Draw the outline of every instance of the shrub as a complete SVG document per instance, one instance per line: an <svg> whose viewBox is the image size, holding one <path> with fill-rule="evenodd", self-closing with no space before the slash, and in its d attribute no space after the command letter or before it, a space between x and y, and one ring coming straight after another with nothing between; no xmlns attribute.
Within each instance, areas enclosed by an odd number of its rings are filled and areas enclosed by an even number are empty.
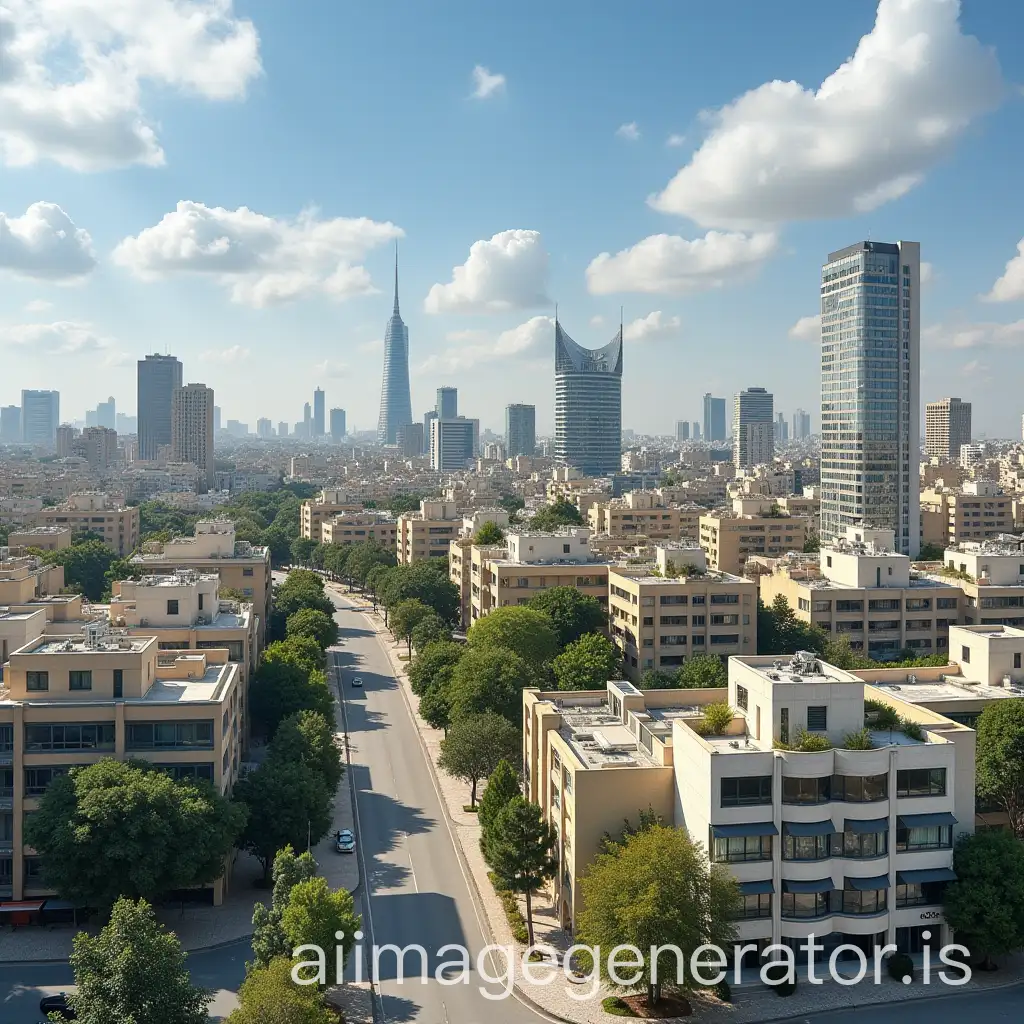
<svg viewBox="0 0 1024 1024"><path fill-rule="evenodd" d="M717 997L721 1001L727 1003L731 1003L731 989L727 980L724 978L716 984L714 991Z"/></svg>
<svg viewBox="0 0 1024 1024"><path fill-rule="evenodd" d="M920 725L905 718L902 718L900 724L901 730L908 738L919 741L924 740L924 734Z"/></svg>
<svg viewBox="0 0 1024 1024"><path fill-rule="evenodd" d="M875 748L870 735L866 729L862 729L845 735L842 745L843 749L856 750L869 750Z"/></svg>
<svg viewBox="0 0 1024 1024"><path fill-rule="evenodd" d="M488 872L488 876L497 893L515 942L526 945L529 941L529 934L525 918L520 910L516 893L508 890L498 889L494 872Z"/></svg>
<svg viewBox="0 0 1024 1024"><path fill-rule="evenodd" d="M897 981L901 981L906 977L913 977L914 965L910 956L903 952L896 952L887 960L887 970L890 977Z"/></svg>
<svg viewBox="0 0 1024 1024"><path fill-rule="evenodd" d="M635 1017L636 1015L625 1001L618 997L614 996L607 996L602 1001L602 1009L607 1013L614 1016L629 1017Z"/></svg>
<svg viewBox="0 0 1024 1024"><path fill-rule="evenodd" d="M864 701L865 717L865 726L869 725L873 728L879 730L896 729L900 728L900 716L892 706L880 701L869 699Z"/></svg>
<svg viewBox="0 0 1024 1024"><path fill-rule="evenodd" d="M796 989L795 973L790 979L788 964L782 962L766 965L763 971L766 981L776 994L781 997L787 997L793 995Z"/></svg>
<svg viewBox="0 0 1024 1024"><path fill-rule="evenodd" d="M734 711L728 703L714 703L705 706L703 710L703 723L708 734L715 735L723 733L730 725L734 716Z"/></svg>
<svg viewBox="0 0 1024 1024"><path fill-rule="evenodd" d="M792 749L801 752L819 752L828 750L832 748L832 743L824 736L808 732L804 729L798 728L795 733Z"/></svg>

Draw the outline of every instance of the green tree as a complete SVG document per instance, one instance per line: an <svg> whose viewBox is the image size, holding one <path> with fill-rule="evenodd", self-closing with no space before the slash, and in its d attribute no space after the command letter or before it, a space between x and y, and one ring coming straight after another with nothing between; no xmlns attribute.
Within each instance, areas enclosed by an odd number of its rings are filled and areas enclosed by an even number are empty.
<svg viewBox="0 0 1024 1024"><path fill-rule="evenodd" d="M448 640L431 642L421 649L410 663L408 673L411 687L414 694L421 697L428 691L451 681L453 670L463 656L465 648L460 644Z"/></svg>
<svg viewBox="0 0 1024 1024"><path fill-rule="evenodd" d="M982 713L976 724L976 785L980 795L995 803L1006 812L1012 832L1019 838L1024 838L1024 698L1011 698L992 702Z"/></svg>
<svg viewBox="0 0 1024 1024"><path fill-rule="evenodd" d="M292 890L298 883L314 877L317 871L317 864L311 853L307 851L297 857L291 845L277 851L273 864L273 888L271 905L257 903L254 908L252 945L254 956L254 968L265 968L277 957L290 958L294 947L290 946L280 921Z"/></svg>
<svg viewBox="0 0 1024 1024"><path fill-rule="evenodd" d="M178 782L145 762L104 760L76 768L52 781L26 826L25 840L43 857L44 882L63 897L81 906L110 907L119 897L161 899L174 890L210 883L223 873L225 862L245 824L245 812L225 799L208 782Z"/></svg>
<svg viewBox="0 0 1024 1024"><path fill-rule="evenodd" d="M689 657L680 668L677 674L677 685L681 688L709 688L726 687L728 683L728 676L726 668L721 659L714 655L701 654Z"/></svg>
<svg viewBox="0 0 1024 1024"><path fill-rule="evenodd" d="M151 906L143 900L120 899L114 904L109 923L95 936L80 931L74 938L71 960L77 991L68 998L80 1024L207 1024L207 1010L212 994L192 985L179 939L157 922Z"/></svg>
<svg viewBox="0 0 1024 1024"><path fill-rule="evenodd" d="M337 1024L339 1018L325 1003L323 994L316 985L296 985L291 978L292 963L289 950L288 955L280 957L249 973L239 989L239 1006L227 1019L227 1024Z"/></svg>
<svg viewBox="0 0 1024 1024"><path fill-rule="evenodd" d="M496 884L501 889L524 894L526 906L526 920L530 946L534 943L532 912L532 894L556 873L558 865L555 849L557 835L553 827L544 819L541 808L520 796L515 796L505 805L491 825L487 840L487 851L490 864L496 877Z"/></svg>
<svg viewBox="0 0 1024 1024"><path fill-rule="evenodd" d="M1024 845L1008 831L987 830L961 836L955 849L953 869L958 879L947 886L944 897L944 916L959 938L975 955L981 953L986 967L992 955L1006 955L1024 949Z"/></svg>
<svg viewBox="0 0 1024 1024"><path fill-rule="evenodd" d="M921 545L918 556L918 561L934 561L941 562L944 560L945 550L944 546L940 544L928 543Z"/></svg>
<svg viewBox="0 0 1024 1024"><path fill-rule="evenodd" d="M475 807L478 781L491 775L501 760L518 760L521 755L521 741L519 730L506 719L493 713L471 714L455 721L441 744L438 766L448 774L470 784L470 805Z"/></svg>
<svg viewBox="0 0 1024 1024"><path fill-rule="evenodd" d="M487 845L489 830L503 808L514 798L521 795L521 784L510 760L502 759L491 773L479 803L478 814L478 821L481 828L481 850L486 860L490 861Z"/></svg>
<svg viewBox="0 0 1024 1024"><path fill-rule="evenodd" d="M452 723L469 714L492 712L503 716L512 722L519 722L522 712L522 690L534 684L534 675L527 663L512 650L495 646L467 650L452 671L449 687Z"/></svg>
<svg viewBox="0 0 1024 1024"><path fill-rule="evenodd" d="M287 563L291 554L291 538L285 528L274 523L264 531L261 538L261 545L267 547L270 551L272 564L277 567Z"/></svg>
<svg viewBox="0 0 1024 1024"><path fill-rule="evenodd" d="M250 690L250 711L254 728L265 737L271 738L284 718L303 710L319 712L328 722L334 722L334 699L322 672L308 673L298 666L288 662L263 662L254 675Z"/></svg>
<svg viewBox="0 0 1024 1024"><path fill-rule="evenodd" d="M454 622L459 618L460 602L459 591L448 578L445 570L440 570L430 559L410 564L395 566L385 579L379 593L381 601L389 612L402 602L411 599L419 599L445 621Z"/></svg>
<svg viewBox="0 0 1024 1024"><path fill-rule="evenodd" d="M392 609L390 619L390 627L396 640L406 640L408 655L412 656L412 634L415 627L427 618L433 615L437 617L428 606L418 599L412 598L401 602Z"/></svg>
<svg viewBox="0 0 1024 1024"><path fill-rule="evenodd" d="M422 719L432 728L444 730L446 734L451 724L451 695L450 684L440 684L424 692L420 697L418 705L418 711Z"/></svg>
<svg viewBox="0 0 1024 1024"><path fill-rule="evenodd" d="M344 773L343 761L336 740L333 725L318 712L304 710L289 716L281 721L268 748L268 758L285 763L300 764L323 779L329 793L335 793Z"/></svg>
<svg viewBox="0 0 1024 1024"><path fill-rule="evenodd" d="M821 629L799 619L784 596L779 593L768 608L760 601L758 608L758 653L790 655L803 649L819 654L824 653L827 637Z"/></svg>
<svg viewBox="0 0 1024 1024"><path fill-rule="evenodd" d="M654 963L650 952L652 947L673 946L680 950L687 965L697 947L708 944L730 949L736 933L732 921L739 909L739 895L736 881L720 865L710 865L703 848L692 840L687 830L654 825L626 838L592 861L578 884L583 906L577 914L577 941L607 950L621 944L637 946L644 958L636 984L625 988L646 991L649 1005L657 1006L665 979L675 978L675 956L666 950ZM600 958L601 978L614 985L614 980L608 977L608 958Z"/></svg>
<svg viewBox="0 0 1024 1024"><path fill-rule="evenodd" d="M501 647L513 651L537 671L553 659L558 652L559 642L551 619L544 613L532 608L511 606L496 608L489 614L477 620L468 631L467 637L469 648Z"/></svg>
<svg viewBox="0 0 1024 1024"><path fill-rule="evenodd" d="M499 545L504 541L505 537L504 531L493 521L488 520L481 525L474 536L473 543L479 545Z"/></svg>
<svg viewBox="0 0 1024 1024"><path fill-rule="evenodd" d="M340 947L345 961L354 944L354 934L360 928L361 918L355 913L352 895L344 889L331 890L324 877L315 877L300 882L292 888L281 918L282 929L293 951L301 945L314 945L326 951Z"/></svg>
<svg viewBox="0 0 1024 1024"><path fill-rule="evenodd" d="M515 522L518 512L525 508L525 502L522 497L512 494L505 494L500 497L496 504L510 514L510 521Z"/></svg>
<svg viewBox="0 0 1024 1024"><path fill-rule="evenodd" d="M552 667L560 690L584 690L603 689L607 681L618 676L621 665L620 651L601 633L591 633L570 644L554 659Z"/></svg>
<svg viewBox="0 0 1024 1024"><path fill-rule="evenodd" d="M116 554L99 539L88 539L61 550L45 552L42 556L43 563L47 565L60 565L64 567L65 587L81 593L92 602L101 601L108 587L107 573L116 558Z"/></svg>
<svg viewBox="0 0 1024 1024"><path fill-rule="evenodd" d="M357 585L361 586L365 584L369 572L376 566L393 567L397 562L395 552L374 543L354 545L345 565L345 574L347 578Z"/></svg>
<svg viewBox="0 0 1024 1024"><path fill-rule="evenodd" d="M826 643L822 657L827 663L844 670L878 667L875 662L852 649L849 638L845 636L829 637Z"/></svg>
<svg viewBox="0 0 1024 1024"><path fill-rule="evenodd" d="M337 643L339 632L338 626L333 617L313 608L302 608L289 616L287 620L286 633L287 637L304 636L312 638L324 650Z"/></svg>
<svg viewBox="0 0 1024 1024"><path fill-rule="evenodd" d="M638 685L641 690L656 689L671 689L679 686L678 674L669 673L663 670L653 669L648 669L642 675Z"/></svg>
<svg viewBox="0 0 1024 1024"><path fill-rule="evenodd" d="M560 586L546 589L529 601L528 607L544 613L549 617L557 633L559 647L563 648L587 634L606 631L608 623L607 612L595 598L584 594L574 587Z"/></svg>
<svg viewBox="0 0 1024 1024"><path fill-rule="evenodd" d="M307 673L323 670L326 662L324 650L315 639L307 635L297 634L269 644L264 652L263 663L276 664L280 663L293 665Z"/></svg>
<svg viewBox="0 0 1024 1024"><path fill-rule="evenodd" d="M438 616L432 612L416 623L411 632L411 641L413 649L418 653L422 652L429 644L440 641L449 641L453 638L451 628Z"/></svg>
<svg viewBox="0 0 1024 1024"><path fill-rule="evenodd" d="M365 584L365 588L371 597L374 611L377 612L379 594L382 592L387 577L393 568L382 564L376 564L366 573Z"/></svg>
<svg viewBox="0 0 1024 1024"><path fill-rule="evenodd" d="M578 508L570 502L563 498L559 498L554 502L540 509L532 518L530 522L531 529L549 531L558 529L564 526L576 526L583 525L583 518Z"/></svg>
<svg viewBox="0 0 1024 1024"><path fill-rule="evenodd" d="M816 535L810 535L805 541L802 549L804 553L818 553L820 550L820 538Z"/></svg>
<svg viewBox="0 0 1024 1024"><path fill-rule="evenodd" d="M316 546L316 542L309 538L297 537L292 540L290 547L290 552L294 564L301 565L306 565L310 563L312 554Z"/></svg>

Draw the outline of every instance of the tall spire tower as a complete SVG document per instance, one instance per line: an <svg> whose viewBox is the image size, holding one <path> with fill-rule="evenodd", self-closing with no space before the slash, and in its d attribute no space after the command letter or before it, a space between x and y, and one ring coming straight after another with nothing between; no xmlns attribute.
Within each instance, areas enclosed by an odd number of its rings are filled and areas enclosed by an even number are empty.
<svg viewBox="0 0 1024 1024"><path fill-rule="evenodd" d="M398 246L396 240L395 265L395 284L393 312L385 330L384 343L384 366L378 429L378 442L385 444L395 444L397 428L412 424L408 353L408 329L400 315L398 288Z"/></svg>

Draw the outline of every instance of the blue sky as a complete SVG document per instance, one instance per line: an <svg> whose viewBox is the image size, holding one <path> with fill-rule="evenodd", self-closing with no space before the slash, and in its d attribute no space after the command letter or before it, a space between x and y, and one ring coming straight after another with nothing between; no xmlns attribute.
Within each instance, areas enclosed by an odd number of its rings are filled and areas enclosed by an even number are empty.
<svg viewBox="0 0 1024 1024"><path fill-rule="evenodd" d="M135 360L150 351L171 351L184 361L186 378L213 386L225 418L295 420L318 383L357 429L375 425L395 238L400 238L402 311L409 326L414 413L423 414L441 383L460 387L460 410L499 430L507 401L535 402L541 431L552 426L552 313L582 345L603 345L625 317L624 425L668 433L677 418L698 419L701 395L766 385L786 414L801 405L817 419L818 369L815 323L819 266L827 253L862 238L919 240L931 274L923 294L922 399L954 394L975 401L975 434L1018 436L1024 329L1024 195L1019 184L1024 132L1024 55L1005 41L1024 38L1024 5L1008 0L947 0L686 4L665 0L638 3L349 2L342 0L122 0L113 15L105 0L12 0L0 31L0 304L0 404L17 403L21 387L58 387L66 420L113 394L121 411L135 412Z"/></svg>

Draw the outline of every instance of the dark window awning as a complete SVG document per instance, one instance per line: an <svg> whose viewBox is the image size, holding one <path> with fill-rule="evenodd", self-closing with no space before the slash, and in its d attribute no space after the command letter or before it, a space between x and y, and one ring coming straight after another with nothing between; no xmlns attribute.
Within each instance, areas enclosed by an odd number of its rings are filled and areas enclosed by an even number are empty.
<svg viewBox="0 0 1024 1024"><path fill-rule="evenodd" d="M876 876L863 878L851 877L847 876L845 880L845 888L849 890L862 891L873 891L889 888L889 880L888 875Z"/></svg>
<svg viewBox="0 0 1024 1024"><path fill-rule="evenodd" d="M778 830L772 822L767 821L753 822L731 824L713 824L711 827L713 838L728 838L758 836L773 836L778 834Z"/></svg>
<svg viewBox="0 0 1024 1024"><path fill-rule="evenodd" d="M42 909L45 911L73 911L77 909L77 904L71 901L59 899L47 899Z"/></svg>
<svg viewBox="0 0 1024 1024"><path fill-rule="evenodd" d="M831 818L823 821L811 822L783 822L783 830L784 834L797 837L807 837L831 834L837 831Z"/></svg>
<svg viewBox="0 0 1024 1024"><path fill-rule="evenodd" d="M956 881L957 877L952 868L946 867L901 871L897 872L896 879L898 885L921 884L939 882Z"/></svg>
<svg viewBox="0 0 1024 1024"><path fill-rule="evenodd" d="M847 818L845 821L845 831L857 834L870 834L886 832L888 829L888 818L868 819L851 819Z"/></svg>
<svg viewBox="0 0 1024 1024"><path fill-rule="evenodd" d="M16 913L33 912L41 910L45 901L18 901L14 902L0 903L0 913Z"/></svg>
<svg viewBox="0 0 1024 1024"><path fill-rule="evenodd" d="M741 895L765 894L774 893L774 886L772 880L762 880L758 881L741 882L738 887Z"/></svg>
<svg viewBox="0 0 1024 1024"><path fill-rule="evenodd" d="M917 828L955 825L957 821L952 812L943 812L908 815L900 815L897 820L898 826L902 828Z"/></svg>
<svg viewBox="0 0 1024 1024"><path fill-rule="evenodd" d="M808 880L782 879L782 886L783 892L792 893L821 893L831 891L834 887L831 877L820 879Z"/></svg>

